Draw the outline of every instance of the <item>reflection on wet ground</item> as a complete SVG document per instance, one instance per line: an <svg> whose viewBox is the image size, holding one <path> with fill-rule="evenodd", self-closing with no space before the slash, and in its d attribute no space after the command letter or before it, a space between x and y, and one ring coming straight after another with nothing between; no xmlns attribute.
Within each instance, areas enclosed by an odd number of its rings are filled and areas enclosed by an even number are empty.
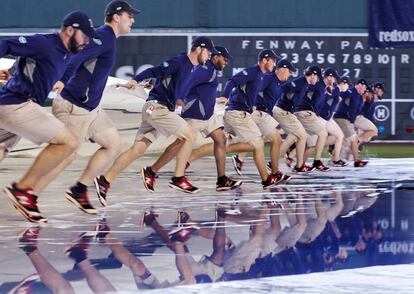
<svg viewBox="0 0 414 294"><path fill-rule="evenodd" d="M214 167L208 159L201 161L188 176L205 191L197 195L184 195L164 187L171 172L160 173L158 193L150 194L145 191L140 180L132 168L123 174L111 192L108 207L97 217L86 216L64 201L62 193L80 171L82 162L68 170L45 194L40 206L50 219L50 223L43 227L27 225L3 198L1 212L0 293L16 293L24 288L41 292L85 292L134 291L141 289L163 288L186 284L218 282L366 267L376 265L405 264L414 262L414 218L412 212L414 205L414 184L411 177L412 170L401 171L401 160L385 161L379 159L363 170L345 168L326 173L317 172L295 177L288 183L263 192L253 168L245 172L243 185L237 190L219 194L214 191ZM4 163L0 169L3 187L15 172L22 171L21 162L15 159Z"/></svg>

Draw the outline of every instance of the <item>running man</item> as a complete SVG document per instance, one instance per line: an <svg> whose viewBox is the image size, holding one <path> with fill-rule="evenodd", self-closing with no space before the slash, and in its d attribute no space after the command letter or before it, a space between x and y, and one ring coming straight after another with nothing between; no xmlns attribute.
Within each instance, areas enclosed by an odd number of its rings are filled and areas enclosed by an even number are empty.
<svg viewBox="0 0 414 294"><path fill-rule="evenodd" d="M96 185L101 198L105 198L111 182L115 179L117 175L137 159L142 156L148 147L153 143L160 133L168 137L173 135L180 139L181 145L176 157L176 163L175 174L172 178L169 184L170 187L187 193L196 193L199 189L191 184L185 176L185 166L190 155L195 135L190 125L174 111L176 105L183 105L183 101L184 97L178 97L177 95L189 76L195 65L204 65L211 53L215 53L213 42L209 38L203 37L199 37L193 40L190 52L181 54L166 61L159 65L145 70L139 74L125 86L133 90L140 86L137 84L150 78L156 78L155 86L150 92L147 101L142 110L142 121L133 144L130 148L119 156L107 172L96 179Z"/></svg>
<svg viewBox="0 0 414 294"><path fill-rule="evenodd" d="M177 97L184 97L184 108L181 116L187 121L194 131L201 132L204 137L210 137L214 143L214 153L217 170L216 192L225 191L236 188L242 184L242 181L235 181L231 178L225 175L226 143L226 138L223 131L223 123L214 112L218 83L218 73L223 70L227 63L232 57L226 48L221 46L215 46L217 52L212 54L212 58L203 65L197 66L190 75L187 81L179 93ZM141 172L145 188L149 191L154 193L154 186L157 172L175 156L181 143L178 139L168 147L156 162L151 166L142 168Z"/></svg>
<svg viewBox="0 0 414 294"><path fill-rule="evenodd" d="M99 42L99 36L93 28L91 19L84 13L80 11L75 11L65 16L59 33L55 34L35 35L31 36L0 40L0 58L6 55L11 55L19 57L19 64L13 76L0 91L0 137L8 133L23 137L37 144L49 143L38 156L23 178L3 189L17 210L28 220L34 222L44 222L48 220L41 216L37 205L38 191L34 188L50 170L57 166L74 152L78 144L77 138L66 128L62 122L42 108L50 90L59 91L58 87L54 87L55 83L60 79L70 58L70 54L79 52L93 39Z"/></svg>

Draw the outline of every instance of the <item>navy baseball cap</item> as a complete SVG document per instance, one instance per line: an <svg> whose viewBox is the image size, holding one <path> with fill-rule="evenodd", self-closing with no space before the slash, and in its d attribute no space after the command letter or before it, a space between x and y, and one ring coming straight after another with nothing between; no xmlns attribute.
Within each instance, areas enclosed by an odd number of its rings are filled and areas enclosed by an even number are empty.
<svg viewBox="0 0 414 294"><path fill-rule="evenodd" d="M293 67L293 66L287 59L283 59L279 61L278 60L276 67L277 68L286 68L290 70L292 72L296 72L297 69Z"/></svg>
<svg viewBox="0 0 414 294"><path fill-rule="evenodd" d="M360 79L355 83L357 84L361 84L366 86L367 88L368 86L368 84L366 80L362 78Z"/></svg>
<svg viewBox="0 0 414 294"><path fill-rule="evenodd" d="M326 68L324 71L324 77L330 76L334 77L337 81L341 78L340 77L336 70L333 68Z"/></svg>
<svg viewBox="0 0 414 294"><path fill-rule="evenodd" d="M132 14L137 14L141 12L141 11L132 7L128 2L119 0L116 0L109 2L105 9L105 15L110 15L118 13L124 12Z"/></svg>
<svg viewBox="0 0 414 294"><path fill-rule="evenodd" d="M100 40L99 36L96 32L93 27L93 23L91 19L88 15L81 11L73 11L65 16L63 20L63 26L66 27L72 26L75 29L79 29L86 35L90 38L93 39Z"/></svg>
<svg viewBox="0 0 414 294"><path fill-rule="evenodd" d="M221 55L225 58L231 60L233 59L233 55L232 57L229 52L226 47L220 46L216 46L214 47L216 51L215 53L212 53L212 55Z"/></svg>
<svg viewBox="0 0 414 294"><path fill-rule="evenodd" d="M366 87L366 92L372 93L373 95L374 92L372 88L368 85Z"/></svg>
<svg viewBox="0 0 414 294"><path fill-rule="evenodd" d="M340 77L339 83L345 83L350 85L351 84L350 79L348 76L344 76Z"/></svg>
<svg viewBox="0 0 414 294"><path fill-rule="evenodd" d="M276 55L276 54L273 50L269 49L263 49L265 50L260 51L258 55L258 60L262 60L264 58L271 58L275 60L276 61L280 59L280 57Z"/></svg>
<svg viewBox="0 0 414 294"><path fill-rule="evenodd" d="M321 80L323 79L322 75L322 71L320 67L315 65L312 65L308 67L305 71L305 73L307 73L316 74L319 78Z"/></svg>
<svg viewBox="0 0 414 294"><path fill-rule="evenodd" d="M383 83L378 82L374 84L373 88L377 88L383 90L381 91L385 91L385 88Z"/></svg>
<svg viewBox="0 0 414 294"><path fill-rule="evenodd" d="M195 47L199 47L208 49L212 54L217 54L217 52L214 47L212 40L204 36L202 36L195 38L192 42L192 46Z"/></svg>

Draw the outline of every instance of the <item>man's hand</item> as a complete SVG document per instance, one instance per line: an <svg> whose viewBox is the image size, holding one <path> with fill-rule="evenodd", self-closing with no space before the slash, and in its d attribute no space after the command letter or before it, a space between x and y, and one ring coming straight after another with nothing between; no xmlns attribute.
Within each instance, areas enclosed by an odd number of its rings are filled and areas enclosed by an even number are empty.
<svg viewBox="0 0 414 294"><path fill-rule="evenodd" d="M4 70L0 70L0 80L7 81L11 78L10 72L6 69L2 69Z"/></svg>
<svg viewBox="0 0 414 294"><path fill-rule="evenodd" d="M125 84L116 84L116 87L121 87L126 88L130 90L134 90L133 91L137 89L138 85L139 85L137 81L133 80L130 81Z"/></svg>
<svg viewBox="0 0 414 294"><path fill-rule="evenodd" d="M216 103L218 104L227 105L228 101L228 99L226 97L222 96L223 97L216 98Z"/></svg>
<svg viewBox="0 0 414 294"><path fill-rule="evenodd" d="M185 102L181 99L177 99L176 102L176 107L182 106L181 107L183 108L185 106Z"/></svg>
<svg viewBox="0 0 414 294"><path fill-rule="evenodd" d="M60 94L63 89L65 86L63 82L59 81L55 83L52 89L52 92L55 92L56 94Z"/></svg>

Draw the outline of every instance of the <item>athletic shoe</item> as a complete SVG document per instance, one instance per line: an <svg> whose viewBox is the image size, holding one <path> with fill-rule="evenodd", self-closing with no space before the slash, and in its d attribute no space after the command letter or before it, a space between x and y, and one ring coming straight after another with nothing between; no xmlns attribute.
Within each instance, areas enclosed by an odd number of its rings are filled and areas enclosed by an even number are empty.
<svg viewBox="0 0 414 294"><path fill-rule="evenodd" d="M313 166L311 168L308 164L307 166L305 163L300 167L298 168L296 165L293 169L294 172L300 173L304 173L312 171L315 169Z"/></svg>
<svg viewBox="0 0 414 294"><path fill-rule="evenodd" d="M18 293L24 294L25 293L32 293L34 292L33 289L35 283L40 282L40 275L36 274L30 274L23 279L16 285L10 290L7 293L13 294Z"/></svg>
<svg viewBox="0 0 414 294"><path fill-rule="evenodd" d="M105 238L108 233L110 233L110 229L109 226L108 226L105 218L102 218L96 226L95 229L95 234L94 239L99 243L103 243L105 242Z"/></svg>
<svg viewBox="0 0 414 294"><path fill-rule="evenodd" d="M18 240L19 244L19 248L23 250L26 254L30 254L31 253L35 250L37 249L37 240L39 236L40 232L40 227L30 227L25 230L19 235Z"/></svg>
<svg viewBox="0 0 414 294"><path fill-rule="evenodd" d="M287 154L286 152L285 158L285 162L288 167L292 167L293 162L293 158L290 157L288 152Z"/></svg>
<svg viewBox="0 0 414 294"><path fill-rule="evenodd" d="M89 244L92 239L96 236L96 232L85 232L81 234L80 234L78 238L69 246L65 248L65 252L68 256L68 257L72 259L77 263L78 263L86 259L87 259L87 255L89 248Z"/></svg>
<svg viewBox="0 0 414 294"><path fill-rule="evenodd" d="M333 166L338 167L343 167L348 165L348 162L346 162L341 159L337 160L339 161L332 161L333 165Z"/></svg>
<svg viewBox="0 0 414 294"><path fill-rule="evenodd" d="M265 190L272 186L276 185L282 181L283 179L283 174L282 174L279 172L275 174L270 174L265 181L262 181L262 185L264 190Z"/></svg>
<svg viewBox="0 0 414 294"><path fill-rule="evenodd" d="M240 186L241 186L243 182L241 181L236 181L231 178L231 177L226 176L226 179L219 183L217 180L216 187L216 191L219 192L231 190L235 189Z"/></svg>
<svg viewBox="0 0 414 294"><path fill-rule="evenodd" d="M176 222L179 227L182 226L187 223L190 217L188 213L184 211L178 211L177 215L177 219Z"/></svg>
<svg viewBox="0 0 414 294"><path fill-rule="evenodd" d="M239 155L233 155L232 158L233 166L237 174L241 176L242 174L242 167L244 163L244 161L240 160L238 156Z"/></svg>
<svg viewBox="0 0 414 294"><path fill-rule="evenodd" d="M154 187L156 178L158 178L158 177L151 169L151 167L143 167L145 168L141 168L141 174L144 186L146 189L148 191L152 193L156 191L155 190Z"/></svg>
<svg viewBox="0 0 414 294"><path fill-rule="evenodd" d="M334 149L335 145L329 145L328 148L328 152L331 157L333 154Z"/></svg>
<svg viewBox="0 0 414 294"><path fill-rule="evenodd" d="M286 182L291 180L292 176L285 174L283 174L283 181L285 181Z"/></svg>
<svg viewBox="0 0 414 294"><path fill-rule="evenodd" d="M199 227L195 225L191 225L191 226L180 227L171 231L168 233L170 241L175 242L183 242L183 243L190 239L193 233L199 229Z"/></svg>
<svg viewBox="0 0 414 294"><path fill-rule="evenodd" d="M185 176L177 178L176 177L172 177L170 182L169 183L169 187L182 191L186 193L192 193L190 194L197 193L199 190L200 189L196 187L191 184Z"/></svg>
<svg viewBox="0 0 414 294"><path fill-rule="evenodd" d="M82 193L78 192L75 190L75 186L72 186L66 193L66 198L82 211L86 213L95 215L97 214L97 210L91 205L88 198L88 193L86 189L86 191Z"/></svg>
<svg viewBox="0 0 414 294"><path fill-rule="evenodd" d="M185 170L186 171L190 166L191 165L190 162L187 161L186 163Z"/></svg>
<svg viewBox="0 0 414 294"><path fill-rule="evenodd" d="M365 167L367 165L368 161L360 160L358 160L354 162L354 167Z"/></svg>
<svg viewBox="0 0 414 294"><path fill-rule="evenodd" d="M32 189L18 189L15 182L10 185L4 189L6 196L10 198L15 208L28 220L32 222L47 222L47 219L41 216L37 204L37 199L38 197L34 194Z"/></svg>
<svg viewBox="0 0 414 294"><path fill-rule="evenodd" d="M268 172L271 173L272 171L271 161L268 161L267 165L266 166Z"/></svg>
<svg viewBox="0 0 414 294"><path fill-rule="evenodd" d="M313 165L314 168L320 171L321 171L325 172L330 170L330 168L325 166L322 162L321 160L314 160Z"/></svg>
<svg viewBox="0 0 414 294"><path fill-rule="evenodd" d="M153 221L155 221L158 216L153 210L146 210L148 211L144 211L140 220L140 225L150 226L151 225Z"/></svg>
<svg viewBox="0 0 414 294"><path fill-rule="evenodd" d="M95 186L98 198L101 204L105 207L107 206L107 202L106 199L107 193L110 187L110 183L106 181L105 177L102 175L100 176L95 178L94 181Z"/></svg>

